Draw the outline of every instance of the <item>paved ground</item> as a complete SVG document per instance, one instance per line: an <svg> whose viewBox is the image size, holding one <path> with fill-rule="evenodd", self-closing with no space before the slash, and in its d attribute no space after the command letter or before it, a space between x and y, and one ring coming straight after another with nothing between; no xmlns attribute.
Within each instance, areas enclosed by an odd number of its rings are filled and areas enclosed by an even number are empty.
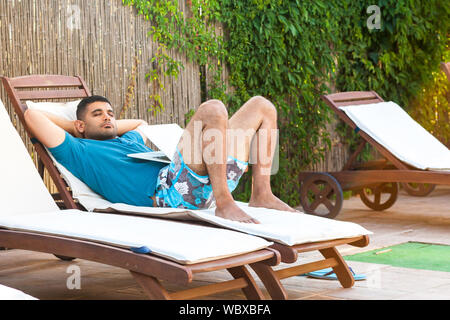
<svg viewBox="0 0 450 320"><path fill-rule="evenodd" d="M19 250L0 251L0 284L15 288L40 299L60 299L67 300L90 299L146 299L145 295L127 271L101 264L78 260L70 262L60 261L51 255ZM357 196L344 202L344 208L337 219L355 222L374 232L369 246L364 248L356 248L349 246L342 246L338 249L343 255L347 255L411 241L445 244L450 245L450 186L440 186L430 195L424 198L411 197L401 192L395 205L385 212L375 212L365 207ZM287 290L291 299L384 299L388 300L403 299L450 299L450 273L424 270L410 269L358 262L348 262L357 273L366 273L368 277L366 281L358 281L351 289L343 289L337 281L322 280L303 277L293 277L282 281ZM213 272L202 276L192 284L196 286L225 279L231 279L227 272ZM81 288L69 290L66 284L72 274L67 272L77 265L81 272ZM209 299L243 299L243 295L238 290L207 297ZM317 252L301 255L302 263L320 256ZM177 289L169 286L168 289Z"/></svg>

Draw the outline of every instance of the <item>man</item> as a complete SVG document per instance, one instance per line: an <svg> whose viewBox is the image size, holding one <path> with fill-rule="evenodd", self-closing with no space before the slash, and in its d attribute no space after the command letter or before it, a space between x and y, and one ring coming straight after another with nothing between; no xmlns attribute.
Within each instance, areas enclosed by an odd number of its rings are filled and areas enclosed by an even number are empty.
<svg viewBox="0 0 450 320"><path fill-rule="evenodd" d="M66 120L45 112L31 109L25 111L26 124L38 140L46 146L57 160L92 189L110 201L145 206L176 207L194 209L208 208L215 199L217 216L236 221L250 223L258 223L236 205L231 194L248 165L250 153L257 158L252 171L253 179L252 194L249 205L290 211L296 211L273 195L270 185L270 171L274 152L273 133L276 129L277 114L274 105L263 97L252 97L229 120L226 108L220 100L208 100L199 107L184 131L171 164L166 166L161 163L131 158L126 154L152 151L145 144L147 139L139 128L147 123L142 120L116 120L110 103L106 98L99 96L92 96L82 100L77 109L77 120L73 121ZM238 140L236 144L236 132Z"/></svg>

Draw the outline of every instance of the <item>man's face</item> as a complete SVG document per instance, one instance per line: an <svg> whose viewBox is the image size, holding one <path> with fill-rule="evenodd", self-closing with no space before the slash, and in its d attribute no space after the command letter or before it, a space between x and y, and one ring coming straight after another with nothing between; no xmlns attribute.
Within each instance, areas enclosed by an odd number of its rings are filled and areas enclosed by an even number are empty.
<svg viewBox="0 0 450 320"><path fill-rule="evenodd" d="M77 126L78 131L83 134L84 138L88 139L101 140L106 140L116 138L117 134L117 128L113 110L109 103L98 101L88 105L84 118Z"/></svg>

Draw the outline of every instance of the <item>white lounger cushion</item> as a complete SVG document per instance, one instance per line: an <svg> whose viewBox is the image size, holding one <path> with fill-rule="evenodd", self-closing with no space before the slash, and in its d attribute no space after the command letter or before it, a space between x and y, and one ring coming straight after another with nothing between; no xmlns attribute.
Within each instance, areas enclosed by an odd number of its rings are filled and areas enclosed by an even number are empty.
<svg viewBox="0 0 450 320"><path fill-rule="evenodd" d="M40 102L26 101L27 108L40 110L52 113L60 117L70 120L77 120L76 113L77 107L81 99L76 100L68 102Z"/></svg>
<svg viewBox="0 0 450 320"><path fill-rule="evenodd" d="M393 102L379 102L381 103L340 107L356 125L388 150L400 160L416 168L424 170L450 170L450 150L409 116L400 106Z"/></svg>
<svg viewBox="0 0 450 320"><path fill-rule="evenodd" d="M290 246L298 244L353 237L372 234L372 233L356 223L340 221L306 214L298 212L291 212L262 208L249 207L248 204L238 202L238 205L250 216L258 220L260 224L241 223L215 216L214 209L189 211L189 215L208 222L224 227L254 235L263 237Z"/></svg>
<svg viewBox="0 0 450 320"><path fill-rule="evenodd" d="M237 222L215 216L215 208L204 210L193 210L173 208L162 208L142 207L123 204L111 204L104 209L111 208L123 213L137 214L142 216L181 219L199 220L204 221L223 227L262 237L272 241L288 245L293 245L319 241L355 237L363 235L373 234L361 226L355 223L339 221L310 215L298 212L289 212L270 209L249 207L248 204L241 202L236 202L246 213L260 222L260 224L250 224Z"/></svg>
<svg viewBox="0 0 450 320"><path fill-rule="evenodd" d="M51 212L4 216L0 216L0 226L8 229L33 232L87 240L127 248L148 248L154 254L185 264L189 264L213 260L224 257L233 256L264 248L272 244L264 239L229 230L158 219L110 214L90 213L77 210L61 210Z"/></svg>
<svg viewBox="0 0 450 320"><path fill-rule="evenodd" d="M38 300L38 299L27 294L19 290L2 285L0 285L0 300Z"/></svg>

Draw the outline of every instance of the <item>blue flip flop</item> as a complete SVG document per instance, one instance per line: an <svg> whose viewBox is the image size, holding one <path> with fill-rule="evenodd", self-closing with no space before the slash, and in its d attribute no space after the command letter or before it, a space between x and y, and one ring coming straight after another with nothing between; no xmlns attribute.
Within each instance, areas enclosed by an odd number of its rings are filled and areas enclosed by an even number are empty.
<svg viewBox="0 0 450 320"><path fill-rule="evenodd" d="M332 268L327 268L325 269L319 270L307 273L302 275L302 276L306 276L319 279L336 280L337 280L337 277ZM356 274L353 270L353 269L349 267L349 269L352 273L353 277L355 281L365 280L367 278L365 274Z"/></svg>

